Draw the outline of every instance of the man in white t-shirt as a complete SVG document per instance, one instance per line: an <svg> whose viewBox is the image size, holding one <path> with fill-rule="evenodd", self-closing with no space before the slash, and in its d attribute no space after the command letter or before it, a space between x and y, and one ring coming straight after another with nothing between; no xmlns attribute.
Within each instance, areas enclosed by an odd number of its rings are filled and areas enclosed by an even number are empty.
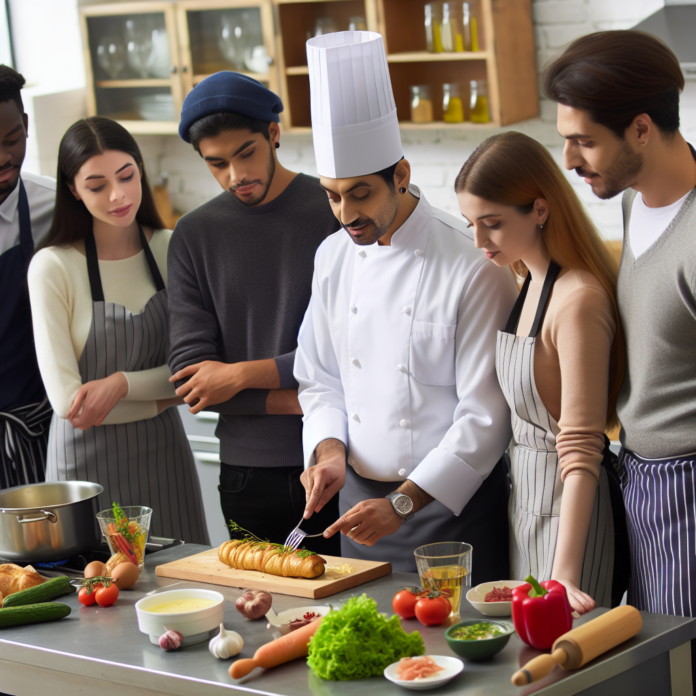
<svg viewBox="0 0 696 696"><path fill-rule="evenodd" d="M25 82L24 78L10 67L0 64L0 385L0 489L44 481L46 441L51 413L37 365L26 279L27 268L36 245L47 233L52 221L55 195L55 180L20 172L25 157L28 119L24 112L20 91Z"/></svg>
<svg viewBox="0 0 696 696"><path fill-rule="evenodd" d="M621 423L622 450L619 463L629 533L632 576L627 601L645 612L696 616L696 556L693 550L696 528L696 357L696 152L679 131L679 96L685 85L678 59L664 43L646 33L631 31L598 32L574 41L545 71L543 82L546 94L558 102L558 130L566 140L564 155L566 168L576 170L597 196L605 200L623 192L624 245L617 287L617 300L626 340L625 378L616 407ZM696 666L696 642L692 642L692 668Z"/></svg>

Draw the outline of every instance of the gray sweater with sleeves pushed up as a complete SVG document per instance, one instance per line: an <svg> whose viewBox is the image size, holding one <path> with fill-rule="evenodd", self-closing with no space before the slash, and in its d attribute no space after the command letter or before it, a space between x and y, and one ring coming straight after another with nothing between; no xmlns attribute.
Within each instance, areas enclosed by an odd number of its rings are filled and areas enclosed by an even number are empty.
<svg viewBox="0 0 696 696"><path fill-rule="evenodd" d="M266 204L253 207L244 206L233 194L225 192L181 218L174 231L168 251L168 290L171 347L169 362L172 374L186 366L208 360L230 363L275 358L283 388L297 388L293 367L298 332L310 298L315 253L322 241L340 227L316 178L298 174L277 198ZM264 467L299 466L303 464L301 416L268 416L265 409L267 390L249 389L210 409L221 413L216 433L221 442L221 461L227 464Z"/></svg>
<svg viewBox="0 0 696 696"><path fill-rule="evenodd" d="M648 250L635 259L630 246L629 229L630 216L636 191L628 190L623 197L624 243L617 290L618 305L626 340L626 373L616 409L622 425L621 442L626 448L645 458L662 459L696 452L696 188L689 195L668 227Z"/></svg>

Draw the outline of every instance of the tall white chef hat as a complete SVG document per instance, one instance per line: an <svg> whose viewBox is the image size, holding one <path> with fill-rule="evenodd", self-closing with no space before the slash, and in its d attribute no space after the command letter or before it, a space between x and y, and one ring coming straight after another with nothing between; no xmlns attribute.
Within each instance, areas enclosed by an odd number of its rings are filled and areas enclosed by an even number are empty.
<svg viewBox="0 0 696 696"><path fill-rule="evenodd" d="M376 173L398 162L403 156L396 110L382 36L376 32L360 31L348 31L318 36L307 41L307 51L311 97L311 114L315 154L319 174L331 178L347 178Z"/></svg>

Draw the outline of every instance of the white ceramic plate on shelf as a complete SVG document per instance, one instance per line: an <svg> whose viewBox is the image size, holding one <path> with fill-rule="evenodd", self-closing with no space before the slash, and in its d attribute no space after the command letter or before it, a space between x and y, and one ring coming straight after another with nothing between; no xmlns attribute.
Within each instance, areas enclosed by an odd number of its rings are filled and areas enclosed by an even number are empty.
<svg viewBox="0 0 696 696"><path fill-rule="evenodd" d="M485 596L495 588L501 588L506 587L513 589L521 585L525 584L524 581L502 580L500 581L483 583L473 588L468 591L466 597L472 606L484 615L494 617L507 617L511 616L511 601L505 602L485 602Z"/></svg>
<svg viewBox="0 0 696 696"><path fill-rule="evenodd" d="M445 668L444 670L430 677L420 680L403 680L397 678L396 672L399 662L392 663L384 671L385 678L394 683L404 688L412 690L429 690L443 685L448 682L462 672L464 665L460 659L448 656L428 655L438 666Z"/></svg>

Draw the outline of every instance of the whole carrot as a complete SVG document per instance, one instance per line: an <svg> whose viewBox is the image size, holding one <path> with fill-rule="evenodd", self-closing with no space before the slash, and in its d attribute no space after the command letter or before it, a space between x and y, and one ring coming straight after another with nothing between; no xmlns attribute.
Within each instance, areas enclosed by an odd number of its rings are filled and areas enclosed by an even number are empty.
<svg viewBox="0 0 696 696"><path fill-rule="evenodd" d="M308 655L308 646L311 638L317 630L322 620L321 618L260 647L252 659L241 659L234 662L229 669L230 676L235 679L239 679L247 675L256 667L271 668Z"/></svg>

